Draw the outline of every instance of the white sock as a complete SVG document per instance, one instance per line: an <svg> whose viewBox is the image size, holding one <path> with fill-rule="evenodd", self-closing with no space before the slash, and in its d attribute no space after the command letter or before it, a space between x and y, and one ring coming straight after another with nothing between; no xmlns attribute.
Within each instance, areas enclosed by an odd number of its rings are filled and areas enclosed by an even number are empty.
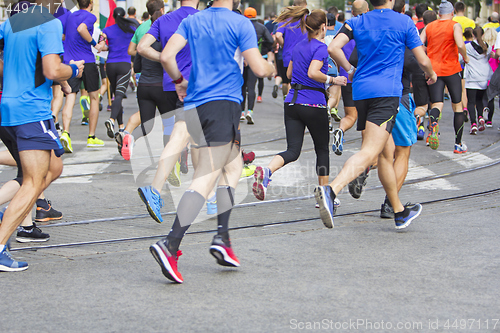
<svg viewBox="0 0 500 333"><path fill-rule="evenodd" d="M0 245L0 253L3 252L6 247L5 245Z"/></svg>

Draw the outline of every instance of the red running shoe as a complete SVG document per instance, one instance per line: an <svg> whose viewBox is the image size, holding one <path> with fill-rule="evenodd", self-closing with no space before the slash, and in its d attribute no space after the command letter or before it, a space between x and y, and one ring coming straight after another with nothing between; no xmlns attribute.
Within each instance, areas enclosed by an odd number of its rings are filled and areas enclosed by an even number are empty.
<svg viewBox="0 0 500 333"><path fill-rule="evenodd" d="M123 138L122 146L121 151L122 157L126 160L130 160L132 156L134 143L134 138L132 134L126 134Z"/></svg>
<svg viewBox="0 0 500 333"><path fill-rule="evenodd" d="M183 283L183 279L180 273L177 268L178 258L182 255L182 251L177 251L176 255L172 255L169 251L167 247L168 242L166 238L165 238L150 246L150 251L162 269L163 275L170 280L177 283Z"/></svg>
<svg viewBox="0 0 500 333"><path fill-rule="evenodd" d="M255 159L255 154L254 152L250 152L248 153L242 152L244 164L248 164L252 163Z"/></svg>
<svg viewBox="0 0 500 333"><path fill-rule="evenodd" d="M229 239L226 244L220 235L214 236L212 244L210 248L210 252L216 259L218 264L224 266L239 267L240 263L238 259L231 248L231 243Z"/></svg>
<svg viewBox="0 0 500 333"><path fill-rule="evenodd" d="M257 103L262 103L262 98L263 97L259 96L257 98Z"/></svg>

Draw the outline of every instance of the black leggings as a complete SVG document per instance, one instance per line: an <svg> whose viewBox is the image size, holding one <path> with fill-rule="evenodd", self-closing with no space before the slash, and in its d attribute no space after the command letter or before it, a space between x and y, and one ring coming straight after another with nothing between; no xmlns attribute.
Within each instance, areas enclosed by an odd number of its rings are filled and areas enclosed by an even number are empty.
<svg viewBox="0 0 500 333"><path fill-rule="evenodd" d="M177 93L174 91L163 91L163 86L148 86L139 84L137 90L137 96L141 119L141 125L142 135L145 136L150 133L153 127L157 107L163 118L168 118L174 116L174 112L169 112L176 110L178 99Z"/></svg>
<svg viewBox="0 0 500 333"><path fill-rule="evenodd" d="M245 66L243 74L244 82L242 88L242 92L243 100L241 104L242 110L244 112L245 108L247 93L248 91L248 110L253 110L255 102L256 97L255 88L257 78L249 66Z"/></svg>
<svg viewBox="0 0 500 333"><path fill-rule="evenodd" d="M301 152L306 127L308 128L313 141L316 154L316 172L318 176L329 176L329 124L327 110L326 108L319 108L297 104L289 106L289 103L285 103L284 110L284 119L286 132L287 150L278 154L284 159L285 165L298 159Z"/></svg>
<svg viewBox="0 0 500 333"><path fill-rule="evenodd" d="M111 107L111 114L110 118L117 120L119 125L123 125L123 114L122 101L127 89L130 80L131 70L131 64L127 62L120 62L116 63L106 63L106 71L108 79L110 83L110 88L113 95L114 93L114 100Z"/></svg>
<svg viewBox="0 0 500 333"><path fill-rule="evenodd" d="M444 101L444 90L445 84L448 89L453 104L461 103L462 89L462 84L460 75L461 74L457 73L450 76L438 76L436 83L429 86L429 91L431 103L436 103Z"/></svg>
<svg viewBox="0 0 500 333"><path fill-rule="evenodd" d="M262 78L258 78L258 96L260 96L261 97L263 93L264 85L264 79Z"/></svg>
<svg viewBox="0 0 500 333"><path fill-rule="evenodd" d="M469 114L471 124L477 123L477 119L479 117L483 117L483 110L484 106L483 101L483 97L486 91L487 90L470 89L466 89L468 103L467 101L467 107ZM477 111L477 117L476 116L476 109Z"/></svg>

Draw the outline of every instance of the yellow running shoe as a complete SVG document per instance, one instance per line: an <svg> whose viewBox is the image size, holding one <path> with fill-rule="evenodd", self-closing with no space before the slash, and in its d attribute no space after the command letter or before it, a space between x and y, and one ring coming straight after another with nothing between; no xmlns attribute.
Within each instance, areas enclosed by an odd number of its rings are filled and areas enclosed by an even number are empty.
<svg viewBox="0 0 500 333"><path fill-rule="evenodd" d="M177 161L173 169L169 175L167 179L167 180L169 183L171 185L175 187L180 187L181 186L180 171L180 165Z"/></svg>
<svg viewBox="0 0 500 333"><path fill-rule="evenodd" d="M87 147L100 147L104 146L104 141L97 138L95 136L93 137L88 137L87 143Z"/></svg>
<svg viewBox="0 0 500 333"><path fill-rule="evenodd" d="M71 139L68 132L67 131L63 131L63 132L61 135L60 140L66 153L72 153L73 151L71 143Z"/></svg>
<svg viewBox="0 0 500 333"><path fill-rule="evenodd" d="M245 165L243 168L242 173L240 177L241 178L247 178L252 177L255 171L256 167L255 165Z"/></svg>

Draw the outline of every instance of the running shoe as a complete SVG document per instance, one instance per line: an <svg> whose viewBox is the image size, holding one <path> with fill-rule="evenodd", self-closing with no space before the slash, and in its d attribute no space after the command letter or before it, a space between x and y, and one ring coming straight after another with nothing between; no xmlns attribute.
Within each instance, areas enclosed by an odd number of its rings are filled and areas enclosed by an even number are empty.
<svg viewBox="0 0 500 333"><path fill-rule="evenodd" d="M161 208L163 207L164 203L160 196L159 192L151 186L146 187L142 187L138 188L138 193L143 202L146 204L146 207L150 215L156 222L161 223L164 221L161 215Z"/></svg>
<svg viewBox="0 0 500 333"><path fill-rule="evenodd" d="M429 145L431 149L436 150L439 146L439 133L438 135L439 129L439 124L436 122L435 122L431 124L430 129Z"/></svg>
<svg viewBox="0 0 500 333"><path fill-rule="evenodd" d="M277 98L278 94L278 89L279 89L278 85L274 85L273 87L272 96L273 98Z"/></svg>
<svg viewBox="0 0 500 333"><path fill-rule="evenodd" d="M58 134L58 137L62 137L61 136L63 132L60 126L59 122L56 122L55 125L56 130Z"/></svg>
<svg viewBox="0 0 500 333"><path fill-rule="evenodd" d="M168 248L168 240L165 238L150 246L150 251L155 259L161 267L163 275L170 280L177 283L183 283L183 279L177 267L178 265L178 260L182 253L181 251L177 251L176 254L171 254Z"/></svg>
<svg viewBox="0 0 500 333"><path fill-rule="evenodd" d="M429 141L431 133L429 132L426 138L426 146L429 146L430 145Z"/></svg>
<svg viewBox="0 0 500 333"><path fill-rule="evenodd" d="M180 155L180 172L184 174L187 174L189 170L188 167L188 154L189 150L188 147L185 147L182 151Z"/></svg>
<svg viewBox="0 0 500 333"><path fill-rule="evenodd" d="M381 206L380 215L381 218L390 219L394 218L394 212L393 208L388 202L384 202Z"/></svg>
<svg viewBox="0 0 500 333"><path fill-rule="evenodd" d="M257 167L254 173L254 177L255 181L253 185L253 192L255 196L258 200L265 200L266 195L268 186L271 181L270 176L271 178L271 172L269 168L263 168L259 166L260 167Z"/></svg>
<svg viewBox="0 0 500 333"><path fill-rule="evenodd" d="M248 178L253 176L256 169L256 166L254 165L244 165L243 168L242 173L240 177L241 178Z"/></svg>
<svg viewBox="0 0 500 333"><path fill-rule="evenodd" d="M473 123L471 124L470 135L476 135L478 129L476 123Z"/></svg>
<svg viewBox="0 0 500 333"><path fill-rule="evenodd" d="M331 198L335 196L334 195L332 189L329 185L324 186L317 186L314 191L315 198L318 204L319 204L320 216L324 225L328 228L334 228L334 200Z"/></svg>
<svg viewBox="0 0 500 333"><path fill-rule="evenodd" d="M44 222L54 220L58 220L62 219L63 215L62 213L56 210L51 206L51 202L50 200L42 199L38 199L37 202L36 214L35 219L36 222ZM38 202L38 200L42 200L46 202L46 204L48 207L47 209L41 206Z"/></svg>
<svg viewBox="0 0 500 333"><path fill-rule="evenodd" d="M117 144L118 150L120 155L123 156L122 154L123 142L123 138L125 134L125 133L120 131L115 133L115 140Z"/></svg>
<svg viewBox="0 0 500 333"><path fill-rule="evenodd" d="M257 96L256 102L258 103L262 103L262 97L261 96Z"/></svg>
<svg viewBox="0 0 500 333"><path fill-rule="evenodd" d="M168 183L173 186L175 187L179 187L181 186L180 171L180 165L177 161L174 167L171 172L167 178Z"/></svg>
<svg viewBox="0 0 500 333"><path fill-rule="evenodd" d="M417 136L417 140L421 141L424 140L425 134L425 128L422 124L418 129Z"/></svg>
<svg viewBox="0 0 500 333"><path fill-rule="evenodd" d="M108 105L107 108L107 112L111 112L111 105Z"/></svg>
<svg viewBox="0 0 500 333"><path fill-rule="evenodd" d="M253 115L253 111L252 110L248 110L248 111L246 115L247 124L253 125L254 123Z"/></svg>
<svg viewBox="0 0 500 333"><path fill-rule="evenodd" d="M14 259L12 257L6 246L5 246L4 250L0 253L0 271L9 272L13 272L22 271L28 269L28 264L27 262L17 261Z"/></svg>
<svg viewBox="0 0 500 333"><path fill-rule="evenodd" d="M460 143L462 144L455 144L454 153L459 154L467 153L468 149L464 142Z"/></svg>
<svg viewBox="0 0 500 333"><path fill-rule="evenodd" d="M492 128L493 126L492 127L492 122L490 121L486 121L485 127L488 128Z"/></svg>
<svg viewBox="0 0 500 333"><path fill-rule="evenodd" d="M485 129L485 121L483 117L479 117L478 122L478 131L484 131Z"/></svg>
<svg viewBox="0 0 500 333"><path fill-rule="evenodd" d="M66 153L72 153L73 151L73 149L71 143L71 139L69 134L67 131L63 131L60 137L61 144L62 144L64 149Z"/></svg>
<svg viewBox="0 0 500 333"><path fill-rule="evenodd" d="M395 225L396 229L403 229L409 226L412 221L421 214L422 210L422 205L417 203L417 204L409 206L405 206L405 210L403 212L396 214L394 219L395 221Z"/></svg>
<svg viewBox="0 0 500 333"><path fill-rule="evenodd" d="M82 113L82 119L87 119L87 121L89 117L90 105L90 97L88 96L81 96L79 102Z"/></svg>
<svg viewBox="0 0 500 333"><path fill-rule="evenodd" d="M207 206L207 215L213 215L217 214L217 202L214 198L214 200L207 200L206 204Z"/></svg>
<svg viewBox="0 0 500 333"><path fill-rule="evenodd" d="M444 100L449 100L450 98L449 94L447 93L445 93L444 96Z"/></svg>
<svg viewBox="0 0 500 333"><path fill-rule="evenodd" d="M103 147L104 145L104 141L97 138L98 137L92 136L94 137L88 137L87 142L87 147Z"/></svg>
<svg viewBox="0 0 500 333"><path fill-rule="evenodd" d="M333 151L336 155L341 156L343 152L344 134L343 130L339 128L338 128L334 130L333 134L333 138L332 149Z"/></svg>
<svg viewBox="0 0 500 333"><path fill-rule="evenodd" d="M221 235L215 235L209 250L212 255L216 258L218 264L223 266L238 267L240 266L240 262L232 250L231 243L229 239L225 243Z"/></svg>
<svg viewBox="0 0 500 333"><path fill-rule="evenodd" d="M339 114L338 115L338 111L336 107L335 109L334 107L330 109L330 114L333 119L337 122L340 122L341 118Z"/></svg>
<svg viewBox="0 0 500 333"><path fill-rule="evenodd" d="M106 129L108 137L113 139L115 138L114 123L109 119L107 120L106 120L104 124L105 124Z"/></svg>
<svg viewBox="0 0 500 333"><path fill-rule="evenodd" d="M468 122L469 120L469 114L467 109L465 109L463 110L464 116L464 122Z"/></svg>
<svg viewBox="0 0 500 333"><path fill-rule="evenodd" d="M488 114L490 111L491 110L487 107L484 107L483 110L483 116L484 118L488 118Z"/></svg>
<svg viewBox="0 0 500 333"><path fill-rule="evenodd" d="M244 164L248 164L252 163L255 159L255 153L251 151L252 152L246 153L243 150L242 152L243 160Z"/></svg>
<svg viewBox="0 0 500 333"><path fill-rule="evenodd" d="M130 160L132 156L133 152L133 148L135 143L134 140L134 135L128 133L124 135L123 140L121 152L122 157L126 160Z"/></svg>
<svg viewBox="0 0 500 333"><path fill-rule="evenodd" d="M333 124L330 116L329 118L329 133L332 134L333 134L334 130Z"/></svg>
<svg viewBox="0 0 500 333"><path fill-rule="evenodd" d="M334 201L334 214L335 214L337 209L341 204L339 199L337 198L335 198ZM317 202L315 205L315 208L319 208L319 204Z"/></svg>
<svg viewBox="0 0 500 333"><path fill-rule="evenodd" d="M83 126L89 125L89 119L87 118L82 118L81 123L82 127Z"/></svg>
<svg viewBox="0 0 500 333"><path fill-rule="evenodd" d="M50 235L46 233L44 233L38 228L34 222L32 226L28 228L27 227L19 226L17 229L16 241L21 243L32 242L44 242L49 240L50 239Z"/></svg>
<svg viewBox="0 0 500 333"><path fill-rule="evenodd" d="M246 120L245 113L243 110L240 116L240 122L245 121Z"/></svg>
<svg viewBox="0 0 500 333"><path fill-rule="evenodd" d="M363 190L364 186L366 186L366 179L368 178L368 174L370 170L369 166L367 169L362 172L359 176L348 184L349 193L350 193L353 198L358 199L361 197Z"/></svg>

